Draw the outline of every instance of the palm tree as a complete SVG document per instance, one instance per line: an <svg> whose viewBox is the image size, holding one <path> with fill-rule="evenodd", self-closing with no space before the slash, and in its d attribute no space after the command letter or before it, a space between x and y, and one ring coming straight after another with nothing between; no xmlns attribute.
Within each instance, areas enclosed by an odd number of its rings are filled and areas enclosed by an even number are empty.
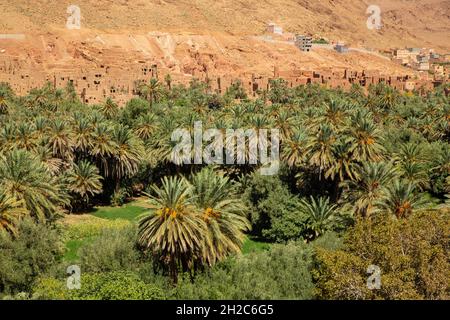
<svg viewBox="0 0 450 320"><path fill-rule="evenodd" d="M69 160L72 159L73 155L72 153L74 145L73 140L72 133L66 122L57 119L51 123L48 141L52 149L53 155L60 158Z"/></svg>
<svg viewBox="0 0 450 320"><path fill-rule="evenodd" d="M16 129L16 140L15 147L19 148L20 149L25 149L29 151L34 151L37 145L37 141L33 125L28 124L30 123L22 122L24 123L19 123L19 124Z"/></svg>
<svg viewBox="0 0 450 320"><path fill-rule="evenodd" d="M348 129L348 134L349 136L346 141L351 144L351 151L355 160L360 162L371 161L380 161L383 157L384 148L381 143L381 133L373 121L371 121L368 113L358 112L352 119Z"/></svg>
<svg viewBox="0 0 450 320"><path fill-rule="evenodd" d="M394 108L398 102L399 96L397 91L393 88L389 86L385 85L384 87L383 85L383 89L379 98L379 106L384 109L390 110L394 109Z"/></svg>
<svg viewBox="0 0 450 320"><path fill-rule="evenodd" d="M373 163L369 162L356 166L355 171L356 180L351 181L347 181L343 184L346 190L344 195L349 203L353 203L356 213L364 217L369 217L374 210L375 203L383 197L383 187L388 185L396 176L396 169L389 163Z"/></svg>
<svg viewBox="0 0 450 320"><path fill-rule="evenodd" d="M319 177L322 177L322 172L327 170L331 167L334 162L333 151L333 145L336 140L334 133L329 125L323 124L319 128L319 132L311 138L306 148L307 148L309 156L309 163L319 168Z"/></svg>
<svg viewBox="0 0 450 320"><path fill-rule="evenodd" d="M307 222L308 226L313 233L312 238L316 238L332 228L334 224L334 220L337 214L337 206L330 203L328 197L323 197L315 198L311 196L308 200L303 198L300 202L299 207L300 214L301 213L307 217Z"/></svg>
<svg viewBox="0 0 450 320"><path fill-rule="evenodd" d="M139 222L139 228L138 243L146 250L150 251L161 264L166 267L173 282L177 284L178 274L179 270L186 271L192 271L196 260L204 255L205 249L204 247L205 243L204 237L207 232L206 224L202 216L198 214L192 202L189 187L185 181L180 178L174 177L164 177L162 181L161 187L154 186L150 187L154 195L150 194L149 196L155 208L141 218Z"/></svg>
<svg viewBox="0 0 450 320"><path fill-rule="evenodd" d="M92 135L92 147L89 153L96 159L98 167L101 169L105 176L110 176L110 164L109 160L115 153L117 148L117 144L113 141L112 136L112 131L106 123L102 123L102 122L96 125Z"/></svg>
<svg viewBox="0 0 450 320"><path fill-rule="evenodd" d="M406 181L408 181L419 189L422 190L429 188L430 184L430 180L428 174L426 166L424 164L412 162L400 162L397 166L400 177Z"/></svg>
<svg viewBox="0 0 450 320"><path fill-rule="evenodd" d="M308 136L303 130L299 129L294 129L292 136L285 141L282 145L282 152L281 156L283 161L284 161L291 167L295 166L297 167L301 165L305 161L306 157L306 147L308 140Z"/></svg>
<svg viewBox="0 0 450 320"><path fill-rule="evenodd" d="M82 161L78 164L74 164L72 170L68 172L67 180L68 190L74 194L81 198L81 202L85 205L87 205L89 201L89 197L98 194L102 192L102 182L101 182L103 178L99 175L99 171L97 167L87 161Z"/></svg>
<svg viewBox="0 0 450 320"><path fill-rule="evenodd" d="M77 113L74 117L74 122L72 127L74 146L75 151L80 154L86 156L86 154L93 146L93 127L89 120L85 116Z"/></svg>
<svg viewBox="0 0 450 320"><path fill-rule="evenodd" d="M238 196L234 187L229 179L221 175L217 174L210 168L206 168L194 175L193 175L189 183L191 188L190 192L192 196L193 203L202 215L208 229L208 233L205 239L205 246L206 252L205 259L207 264L211 266L233 253L240 253L241 248L245 239L244 232L250 229L250 225L246 217L246 207Z"/></svg>
<svg viewBox="0 0 450 320"><path fill-rule="evenodd" d="M343 125L347 115L347 112L343 102L338 100L331 99L329 102L323 104L325 110L323 116L319 118L319 121L323 121L331 126L335 130L339 130Z"/></svg>
<svg viewBox="0 0 450 320"><path fill-rule="evenodd" d="M149 101L150 105L152 105L160 99L162 94L159 81L152 77L148 83L143 82L138 85L138 91L140 95L144 98Z"/></svg>
<svg viewBox="0 0 450 320"><path fill-rule="evenodd" d="M68 205L68 198L63 187L56 178L52 177L36 156L34 156L28 152L23 150L13 150L0 157L0 190L4 191L5 195L17 201L22 201L29 215L40 221L51 219L61 211L59 206Z"/></svg>
<svg viewBox="0 0 450 320"><path fill-rule="evenodd" d="M115 117L118 114L119 110L118 105L109 97L108 97L104 104L101 106L100 111L104 114L107 119L111 119Z"/></svg>
<svg viewBox="0 0 450 320"><path fill-rule="evenodd" d="M116 180L116 191L118 191L120 180L125 177L129 177L137 173L138 169L144 150L142 141L136 137L128 127L121 125L117 125L112 132L112 138L116 145L112 158L109 162L111 176Z"/></svg>
<svg viewBox="0 0 450 320"><path fill-rule="evenodd" d="M10 99L5 92L0 92L0 114L8 114L9 111L12 106L12 103Z"/></svg>
<svg viewBox="0 0 450 320"><path fill-rule="evenodd" d="M144 141L150 138L151 136L155 131L157 129L156 118L153 114L144 114L139 117L135 126L134 127L134 131L137 136Z"/></svg>
<svg viewBox="0 0 450 320"><path fill-rule="evenodd" d="M45 145L46 146L38 146L36 150L36 154L39 158L42 164L51 175L54 176L58 175L61 171L67 164L61 159L53 156L53 154L51 148Z"/></svg>
<svg viewBox="0 0 450 320"><path fill-rule="evenodd" d="M25 210L22 202L8 196L5 192L1 191L0 194L0 232L4 230L16 236L17 232L16 225L23 215L24 216L26 214L26 210Z"/></svg>
<svg viewBox="0 0 450 320"><path fill-rule="evenodd" d="M330 178L342 182L348 177L352 181L355 177L355 165L354 160L351 155L350 148L350 143L346 142L343 139L339 139L333 147L333 156L334 160L332 164L329 168L325 173L325 178Z"/></svg>
<svg viewBox="0 0 450 320"><path fill-rule="evenodd" d="M413 184L409 182L399 180L395 180L393 184L384 188L384 192L382 198L376 203L377 211L385 211L389 213L393 214L398 218L405 218L410 216L414 209L422 208L424 201L420 196L415 193L415 188Z"/></svg>

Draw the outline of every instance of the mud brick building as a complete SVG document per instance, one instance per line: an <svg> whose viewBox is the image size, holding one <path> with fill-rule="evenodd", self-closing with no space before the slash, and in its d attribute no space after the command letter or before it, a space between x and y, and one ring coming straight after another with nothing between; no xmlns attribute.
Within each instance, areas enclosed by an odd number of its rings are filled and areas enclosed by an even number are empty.
<svg viewBox="0 0 450 320"><path fill-rule="evenodd" d="M31 89L43 87L46 83L50 83L54 88L63 88L70 82L83 102L89 104L99 104L104 102L107 98L111 98L121 106L125 105L130 99L137 96L139 83L156 77L165 86L164 77L170 73L172 80L172 85L179 84L188 86L193 79L208 82L209 91L224 94L233 83L239 80L250 97L257 97L262 91L270 89L270 80L275 79L284 79L289 87L311 84L316 84L331 88L340 88L348 91L354 83L360 85L366 90L371 86L383 81L399 90L417 90L422 93L429 91L443 82L448 81L448 77L432 78L422 72L416 80L406 75L387 75L371 70L357 70L326 68L318 70L304 70L300 69L282 70L275 65L271 76L252 73L230 74L219 74L208 72L208 67L189 70L189 73L174 73L166 66L162 66L150 61L139 61L126 67L120 67L116 65L99 64L95 67L76 70L73 66L47 65L48 69L57 71L49 72L34 69L13 58L3 55L0 59L0 82L7 82L18 95L26 95ZM444 66L444 73L449 71Z"/></svg>

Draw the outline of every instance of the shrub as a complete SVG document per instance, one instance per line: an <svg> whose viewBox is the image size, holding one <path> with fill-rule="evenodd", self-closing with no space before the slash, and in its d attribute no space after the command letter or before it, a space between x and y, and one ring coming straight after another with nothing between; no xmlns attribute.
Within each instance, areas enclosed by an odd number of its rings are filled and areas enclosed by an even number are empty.
<svg viewBox="0 0 450 320"><path fill-rule="evenodd" d="M64 281L50 278L41 279L34 288L33 293L33 297L37 299L58 300L58 299L81 300L158 300L166 297L163 291L155 285L145 283L139 278L137 274L129 272L110 272L106 273L86 273L81 275L81 289L68 290Z"/></svg>
<svg viewBox="0 0 450 320"><path fill-rule="evenodd" d="M114 206L119 207L123 205L126 201L129 196L129 192L125 188L121 188L118 190L114 191L114 192L111 197L111 205Z"/></svg>
<svg viewBox="0 0 450 320"><path fill-rule="evenodd" d="M136 235L136 229L134 225L129 227L117 229L107 229L97 238L83 247L81 249L79 253L82 269L86 272L104 272L124 270L133 270L137 268L139 261L139 253L135 247Z"/></svg>
<svg viewBox="0 0 450 320"><path fill-rule="evenodd" d="M63 253L63 245L59 235L59 231L53 226L44 224L35 224L32 220L26 219L18 225L18 237L14 239L11 235L5 232L0 232L0 292L14 294L23 291L28 291L36 277L43 275L50 271L53 266L59 263Z"/></svg>
<svg viewBox="0 0 450 320"><path fill-rule="evenodd" d="M317 259L318 263L314 276L318 288L317 293L319 298L332 299L448 299L450 267L448 263L449 255L449 249L448 238L450 223L448 212L427 211L414 214L407 219L400 220L389 216L384 216L375 221L365 220L360 221L347 233L344 249L335 251L323 249L318 249ZM372 291L367 288L368 266L373 264L381 268L381 289Z"/></svg>
<svg viewBox="0 0 450 320"><path fill-rule="evenodd" d="M277 244L272 246L269 251L255 252L245 256L238 257L234 260L230 259L214 268L209 272L198 276L193 283L187 281L179 283L176 292L177 299L312 299L314 287L309 269L312 258L312 247L302 243L291 243L286 245Z"/></svg>

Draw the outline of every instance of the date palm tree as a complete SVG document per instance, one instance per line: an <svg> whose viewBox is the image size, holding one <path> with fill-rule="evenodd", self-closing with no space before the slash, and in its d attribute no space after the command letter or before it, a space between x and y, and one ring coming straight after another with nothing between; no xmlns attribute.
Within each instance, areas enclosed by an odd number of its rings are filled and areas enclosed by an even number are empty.
<svg viewBox="0 0 450 320"><path fill-rule="evenodd" d="M348 137L346 141L351 144L350 149L355 160L360 162L373 161L378 161L383 158L384 148L382 144L381 132L370 118L370 114L363 112L357 112L356 116L353 116L348 129Z"/></svg>
<svg viewBox="0 0 450 320"><path fill-rule="evenodd" d="M300 213L306 216L307 220L307 225L311 230L313 234L311 236L312 239L316 238L332 228L337 214L337 206L330 203L329 198L323 197L315 198L311 196L309 199L305 199L305 198L301 200L298 208Z"/></svg>
<svg viewBox="0 0 450 320"><path fill-rule="evenodd" d="M68 190L79 197L84 205L85 207L88 203L90 197L102 192L102 180L103 178L99 175L99 171L97 167L87 161L83 160L78 164L74 164L72 169L69 171L66 182L67 181Z"/></svg>
<svg viewBox="0 0 450 320"><path fill-rule="evenodd" d="M160 84L158 80L152 77L148 83L143 82L138 85L138 91L141 96L148 101L149 101L150 105L152 105L156 102L158 102L162 95L162 92Z"/></svg>
<svg viewBox="0 0 450 320"><path fill-rule="evenodd" d="M368 162L361 165L356 166L355 171L356 180L345 181L343 184L345 190L344 194L347 202L354 204L355 212L363 217L369 217L374 210L376 202L382 198L384 190L383 188L393 181L397 174L395 168L389 163L385 163L381 162L377 163Z"/></svg>
<svg viewBox="0 0 450 320"><path fill-rule="evenodd" d="M8 114L8 113L12 106L12 103L10 99L5 92L0 92L0 114Z"/></svg>
<svg viewBox="0 0 450 320"><path fill-rule="evenodd" d="M192 201L192 197L189 186L183 179L175 177L163 177L161 188L154 185L151 188L152 193L148 195L154 208L147 214L143 215L139 222L139 226L138 243L146 250L152 253L157 261L159 261L167 270L172 280L176 285L179 271L193 271L194 265L196 260L204 256L205 248L204 249L205 242L204 237L207 232L206 222L198 213Z"/></svg>
<svg viewBox="0 0 450 320"><path fill-rule="evenodd" d="M290 167L297 167L301 165L306 160L306 156L307 152L306 148L308 141L308 135L302 130L297 128L294 129L292 134L282 145L282 150L281 154L282 160L286 162Z"/></svg>
<svg viewBox="0 0 450 320"><path fill-rule="evenodd" d="M72 153L74 145L73 140L71 129L66 122L58 119L56 119L51 123L50 127L50 131L48 137L48 143L52 149L53 155L60 158L69 160L73 158L73 153Z"/></svg>
<svg viewBox="0 0 450 320"><path fill-rule="evenodd" d="M205 263L211 266L231 254L240 253L245 238L244 232L250 229L250 225L246 217L246 207L236 192L235 188L229 179L221 175L216 173L210 168L206 168L191 177L189 184L193 203L199 211L207 226L207 235L205 238Z"/></svg>
<svg viewBox="0 0 450 320"><path fill-rule="evenodd" d="M107 119L111 119L118 115L119 110L118 106L109 96L106 101L102 105L100 109L100 110L104 115Z"/></svg>
<svg viewBox="0 0 450 320"><path fill-rule="evenodd" d="M424 201L419 195L415 193L415 188L413 184L409 182L400 180L395 180L394 183L384 188L384 192L382 197L380 199L376 204L377 208L377 211L385 211L389 213L393 214L398 218L405 218L411 215L414 209L418 209L424 206Z"/></svg>
<svg viewBox="0 0 450 320"><path fill-rule="evenodd" d="M0 232L4 230L16 236L17 232L16 225L21 218L26 215L26 211L24 207L22 202L6 195L6 193L0 190Z"/></svg>
<svg viewBox="0 0 450 320"><path fill-rule="evenodd" d="M144 150L142 141L136 137L128 127L121 125L117 125L112 132L112 138L116 146L111 159L109 159L109 163L111 176L116 180L116 192L118 189L121 178L129 177L137 173L139 164L142 158Z"/></svg>
<svg viewBox="0 0 450 320"><path fill-rule="evenodd" d="M61 183L55 178L50 175L47 170L42 164L37 157L24 150L13 150L0 157L0 189L9 197L18 201L22 202L29 215L39 221L44 221L51 219L61 211L59 207L68 205L68 198Z"/></svg>
<svg viewBox="0 0 450 320"><path fill-rule="evenodd" d="M306 148L307 148L309 157L309 163L319 169L319 176L322 177L322 172L326 172L330 168L334 162L333 150L333 146L336 140L334 133L330 126L325 124L320 125L318 133L311 138Z"/></svg>
<svg viewBox="0 0 450 320"><path fill-rule="evenodd" d="M152 114L144 114L139 117L135 126L134 127L134 131L137 136L144 141L149 139L151 136L156 130L157 129L156 116Z"/></svg>

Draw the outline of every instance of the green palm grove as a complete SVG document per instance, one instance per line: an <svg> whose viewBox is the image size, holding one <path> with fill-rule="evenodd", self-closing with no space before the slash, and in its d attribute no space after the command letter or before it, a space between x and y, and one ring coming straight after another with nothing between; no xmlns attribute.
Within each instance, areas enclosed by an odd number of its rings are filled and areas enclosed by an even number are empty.
<svg viewBox="0 0 450 320"><path fill-rule="evenodd" d="M372 86L366 94L356 85L348 92L311 85L289 88L283 80L273 80L269 90L249 100L238 81L223 95L212 93L207 84L195 80L187 87L174 84L167 77L165 83L152 78L148 83L138 83L140 97L132 99L122 109L110 97L101 105L85 105L79 101L70 85L64 89L55 89L50 85L35 89L23 97L16 96L7 84L0 84L0 230L18 237L20 221L29 217L37 224L54 224L66 214L83 214L94 206L126 202L127 198L143 195L147 197L149 208L140 218L135 242L141 252L150 256L156 268L161 268L175 285L179 282L180 275L188 273L193 280L198 273L239 254L247 236L273 242L300 241L307 243L316 241L329 231L343 233L357 222L384 219L407 219L416 213L443 205L450 192L450 104L443 87L425 96L401 93L383 84ZM258 177L258 165L175 165L170 156L176 142L171 141L172 131L181 128L192 130L194 121L202 121L204 129L281 129L281 168L277 177Z"/></svg>

